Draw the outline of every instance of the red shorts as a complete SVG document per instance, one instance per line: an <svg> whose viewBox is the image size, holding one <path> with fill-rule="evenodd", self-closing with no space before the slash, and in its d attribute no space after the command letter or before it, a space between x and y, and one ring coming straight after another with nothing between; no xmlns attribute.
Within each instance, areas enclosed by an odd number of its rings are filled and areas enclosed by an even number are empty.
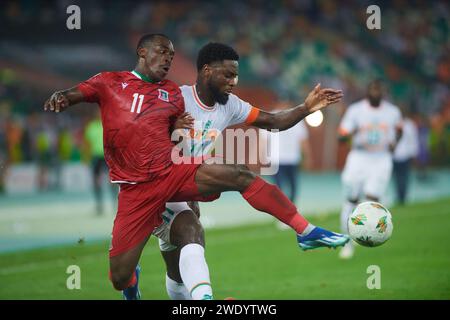
<svg viewBox="0 0 450 320"><path fill-rule="evenodd" d="M162 223L162 214L165 209L166 202L185 201L212 201L220 197L220 194L205 197L199 194L197 186L195 182L195 175L198 168L201 164L173 164L171 170L167 174L152 181L135 184L121 184L118 199L118 210L114 222L109 256L112 257L123 253L131 249L146 239L153 231L157 227Z"/></svg>

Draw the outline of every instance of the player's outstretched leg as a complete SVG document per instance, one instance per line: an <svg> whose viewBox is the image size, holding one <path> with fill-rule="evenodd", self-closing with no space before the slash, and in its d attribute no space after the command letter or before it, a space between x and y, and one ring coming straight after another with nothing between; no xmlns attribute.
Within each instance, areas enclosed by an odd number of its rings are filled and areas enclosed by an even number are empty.
<svg viewBox="0 0 450 320"><path fill-rule="evenodd" d="M142 251L149 238L148 236L146 239L133 248L123 253L116 256L110 257L110 278L115 289L123 292L122 293L125 300L139 300L141 297L139 289L139 284L140 268L138 264Z"/></svg>
<svg viewBox="0 0 450 320"><path fill-rule="evenodd" d="M170 231L170 244L160 239L160 247L162 255L166 263L167 270L166 281L166 288L170 298L174 300L211 300L213 296L208 267L206 261L204 253L204 231L197 216L190 210L186 210L179 213L174 211L175 217L171 224Z"/></svg>
<svg viewBox="0 0 450 320"><path fill-rule="evenodd" d="M312 225L298 212L295 206L282 192L277 186L268 183L251 172L246 166L238 165L202 164L197 171L195 178L196 183L199 191L202 195L207 196L226 191L239 191L249 204L256 209L270 214L289 226L296 231L298 244L303 249L312 249L320 247L331 247L335 248L343 245L349 241L349 236L330 232Z"/></svg>

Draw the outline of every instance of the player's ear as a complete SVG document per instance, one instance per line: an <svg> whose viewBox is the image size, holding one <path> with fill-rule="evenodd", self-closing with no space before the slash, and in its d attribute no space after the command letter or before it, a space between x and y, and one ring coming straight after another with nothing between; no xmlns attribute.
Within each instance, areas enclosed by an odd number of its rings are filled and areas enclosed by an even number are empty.
<svg viewBox="0 0 450 320"><path fill-rule="evenodd" d="M202 71L204 75L204 76L209 77L210 77L212 71L211 67L207 64L206 64L202 67Z"/></svg>
<svg viewBox="0 0 450 320"><path fill-rule="evenodd" d="M139 49L138 47L137 54L139 58L145 58L148 52L148 49L144 47L140 47Z"/></svg>

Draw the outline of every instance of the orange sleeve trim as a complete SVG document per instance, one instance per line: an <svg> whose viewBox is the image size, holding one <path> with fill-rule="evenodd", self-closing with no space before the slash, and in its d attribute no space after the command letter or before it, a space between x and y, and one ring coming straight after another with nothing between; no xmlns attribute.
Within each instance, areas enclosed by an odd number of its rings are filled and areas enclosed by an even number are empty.
<svg viewBox="0 0 450 320"><path fill-rule="evenodd" d="M341 126L338 130L339 135L344 136L350 135L349 134L349 132L343 128Z"/></svg>
<svg viewBox="0 0 450 320"><path fill-rule="evenodd" d="M257 108L252 106L251 109L251 110L245 122L248 125L252 124L256 119L258 116L260 112L260 109Z"/></svg>

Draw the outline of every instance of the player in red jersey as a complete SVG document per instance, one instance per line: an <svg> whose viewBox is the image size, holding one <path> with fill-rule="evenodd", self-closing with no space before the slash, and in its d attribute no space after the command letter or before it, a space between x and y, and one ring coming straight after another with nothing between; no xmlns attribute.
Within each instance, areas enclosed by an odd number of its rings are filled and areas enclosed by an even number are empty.
<svg viewBox="0 0 450 320"><path fill-rule="evenodd" d="M143 249L152 232L162 223L161 214L164 210L166 202L189 201L209 201L217 199L223 191L239 191L254 208L269 213L296 230L298 244L303 247L323 246L332 247L345 244L348 240L347 236L332 233L312 225L298 213L297 209L279 189L256 176L243 165L197 164L193 161L185 164L175 164L170 160L174 145L170 140L169 132L176 118L184 112L184 102L177 84L165 79L174 56L173 44L165 35L152 34L142 37L137 46L138 61L134 71L100 73L75 87L54 93L45 103L44 110L59 112L71 105L85 101L99 103L104 131L103 140L106 160L110 169L111 182L120 184L117 215L114 222L110 252L110 278L116 290L123 290L125 299L139 299L140 295L138 287L139 269L138 263ZM315 110L311 109L293 112L290 119L285 119L286 126L290 127ZM259 121L264 121L271 114L260 112ZM330 94L325 100L334 101L337 94ZM213 297L205 292L204 299ZM324 99L323 95L318 93L317 99Z"/></svg>

